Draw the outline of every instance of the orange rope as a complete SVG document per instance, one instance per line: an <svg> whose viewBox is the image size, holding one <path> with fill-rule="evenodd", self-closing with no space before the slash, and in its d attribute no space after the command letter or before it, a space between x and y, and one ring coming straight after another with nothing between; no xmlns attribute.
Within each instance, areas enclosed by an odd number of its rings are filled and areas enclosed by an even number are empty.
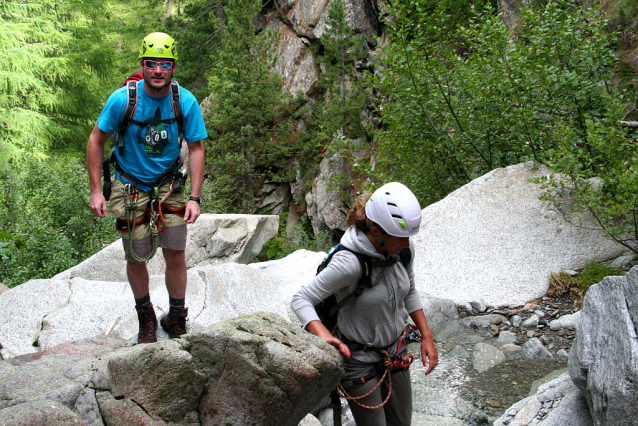
<svg viewBox="0 0 638 426"><path fill-rule="evenodd" d="M160 224L161 225L157 226L158 231L163 232L165 228L165 222L162 211L162 204L168 197L172 192L173 190L173 185L172 182L169 190L165 196L159 201L158 206L158 211L156 214L157 217L159 214L160 220Z"/></svg>
<svg viewBox="0 0 638 426"><path fill-rule="evenodd" d="M340 383L337 388L342 391L339 392L339 396L352 401L363 408L370 409L377 409L383 407L388 401L392 393L391 373L389 374L392 368L392 362L389 356L386 351L381 351L385 355L384 364L385 370L383 375L377 384L367 393L358 397L354 397L348 394ZM388 394L384 401L380 405L374 406L368 406L361 403L358 400L362 399L370 395L377 390L387 376L389 389Z"/></svg>

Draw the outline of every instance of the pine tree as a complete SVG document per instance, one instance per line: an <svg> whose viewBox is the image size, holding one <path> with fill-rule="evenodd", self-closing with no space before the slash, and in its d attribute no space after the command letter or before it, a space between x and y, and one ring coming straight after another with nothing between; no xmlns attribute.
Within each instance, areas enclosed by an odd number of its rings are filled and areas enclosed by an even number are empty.
<svg viewBox="0 0 638 426"><path fill-rule="evenodd" d="M89 4L84 0L71 3L62 3L49 0L23 1L13 2L0 2L0 11L3 30L0 34L0 143L0 160L6 161L15 157L25 150L43 155L50 147L62 147L68 143L81 145L90 129L90 121L94 119L100 108L101 80L107 70L110 58L107 45L100 42L99 28L103 18L100 13L100 4Z"/></svg>
<svg viewBox="0 0 638 426"><path fill-rule="evenodd" d="M321 43L323 47L323 55L318 58L318 62L322 67L322 72L319 84L326 92L325 102L322 109L323 113L322 126L326 135L331 138L337 133L347 138L357 138L363 136L364 132L361 123L361 112L365 108L366 96L364 85L360 78L362 74L358 73L355 64L366 58L365 42L362 36L356 33L348 23L345 4L342 0L333 0L328 11L325 30L321 37Z"/></svg>
<svg viewBox="0 0 638 426"><path fill-rule="evenodd" d="M268 67L268 35L257 33L253 20L261 7L261 1L254 1L247 5L241 0L231 0L225 4L223 19L216 19L217 31L222 44L221 48L215 55L215 63L209 75L211 103L205 118L209 129L209 139L206 144L209 175L207 184L215 211L223 212L230 211L254 212L253 196L256 189L262 182L275 178L285 167L285 163L293 154L293 141L286 137L284 129L286 120L282 118L282 110L286 103L279 91L281 79Z"/></svg>

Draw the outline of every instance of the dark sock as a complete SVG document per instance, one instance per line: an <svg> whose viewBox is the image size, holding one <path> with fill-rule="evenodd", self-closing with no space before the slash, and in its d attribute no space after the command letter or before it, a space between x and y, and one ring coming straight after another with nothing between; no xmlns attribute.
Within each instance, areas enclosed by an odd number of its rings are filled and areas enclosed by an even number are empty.
<svg viewBox="0 0 638 426"><path fill-rule="evenodd" d="M137 306L149 305L151 301L150 296L150 294L147 294L147 295L143 297L138 299L136 297L135 302Z"/></svg>
<svg viewBox="0 0 638 426"><path fill-rule="evenodd" d="M185 303L185 299L175 299L169 296L169 303L170 307L168 315L169 319L173 320L176 318L177 314L180 309L184 308Z"/></svg>
<svg viewBox="0 0 638 426"><path fill-rule="evenodd" d="M185 299L175 299L169 296L169 305L172 309L174 307L179 308L183 308L185 305Z"/></svg>

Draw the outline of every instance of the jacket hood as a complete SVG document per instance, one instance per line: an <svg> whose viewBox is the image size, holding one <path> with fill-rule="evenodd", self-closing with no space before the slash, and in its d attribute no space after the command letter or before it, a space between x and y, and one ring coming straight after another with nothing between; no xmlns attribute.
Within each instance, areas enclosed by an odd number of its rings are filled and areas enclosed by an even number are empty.
<svg viewBox="0 0 638 426"><path fill-rule="evenodd" d="M353 251L371 256L372 257L381 259L385 259L385 256L377 252L373 244L366 235L366 234L358 230L354 224L347 228L347 229L340 242L345 247Z"/></svg>

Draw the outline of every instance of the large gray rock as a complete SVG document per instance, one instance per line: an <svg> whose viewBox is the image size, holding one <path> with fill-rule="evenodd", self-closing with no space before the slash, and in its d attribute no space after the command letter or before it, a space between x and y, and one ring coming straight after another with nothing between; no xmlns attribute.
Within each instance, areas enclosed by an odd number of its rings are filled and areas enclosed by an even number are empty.
<svg viewBox="0 0 638 426"><path fill-rule="evenodd" d="M556 379L540 386L537 393L516 403L511 407L498 419L494 422L493 426L526 426L530 425L541 426L594 426L593 422L584 397L580 390L574 385L567 372Z"/></svg>
<svg viewBox="0 0 638 426"><path fill-rule="evenodd" d="M68 303L72 293L68 282L59 280L32 280L6 291L0 295L0 358L6 358L20 354L34 352L39 344L39 337L42 327L42 319L51 313L62 308Z"/></svg>
<svg viewBox="0 0 638 426"><path fill-rule="evenodd" d="M85 426L85 423L72 411L64 405L56 401L43 400L32 401L16 406L5 409L0 411L0 423L4 426Z"/></svg>
<svg viewBox="0 0 638 426"><path fill-rule="evenodd" d="M230 262L247 263L259 253L264 243L276 236L278 232L278 216L270 215L234 215L202 214L196 223L188 225L188 235L186 249L187 268L198 266L213 265ZM127 281L123 247L120 239L76 266L57 275L52 278L64 280L77 277L89 280L122 282ZM150 276L163 274L165 267L165 261L159 248L157 253L147 264Z"/></svg>
<svg viewBox="0 0 638 426"><path fill-rule="evenodd" d="M221 323L184 335L179 339L161 341L155 344L135 345L118 338L102 336L64 344L36 355L25 355L0 362L0 425L61 425L82 424L108 426L119 425L164 425L168 423L184 425L269 425L296 426L316 404L335 387L342 373L341 355L323 340L302 330L274 314L262 312ZM31 423L20 421L31 418Z"/></svg>
<svg viewBox="0 0 638 426"><path fill-rule="evenodd" d="M586 216L566 220L546 203L538 199L543 190L528 179L551 174L548 168L529 162L501 169L496 169L455 191L442 200L423 209L421 231L414 239L417 248L414 263L417 287L423 295L446 298L462 303L483 299L488 305L521 304L545 294L548 288L548 278L552 272L580 269L591 261L603 261L614 258L624 252L624 248L603 237L601 232L572 224L589 220Z"/></svg>
<svg viewBox="0 0 638 426"><path fill-rule="evenodd" d="M52 280L32 280L0 295L0 353L5 358L49 349L61 343L106 333L119 320L111 335L135 342L138 326L132 292L127 282L88 281L79 277L68 281ZM284 300L279 290L284 283L252 267L235 263L189 269L186 302L189 309L188 329L194 331L218 322L257 311L269 311L289 318L288 306L290 298ZM158 317L168 311L168 295L162 274L150 277L150 294ZM159 327L158 339L163 340L169 336Z"/></svg>
<svg viewBox="0 0 638 426"><path fill-rule="evenodd" d="M275 0L276 18L289 28L297 37L303 37L315 40L320 38L325 30L325 21L330 4L330 0L306 1ZM376 44L375 36L380 35L381 25L379 21L380 8L379 2L363 2L355 0L345 0L346 14L345 21L357 33L363 34L370 44Z"/></svg>
<svg viewBox="0 0 638 426"><path fill-rule="evenodd" d="M599 283L590 287L585 297L579 321L576 325L577 337L571 349L569 359L569 372L574 382L585 394L595 425L624 426L635 425L638 418L638 405L635 400L638 392L638 267L633 267L625 277L606 277Z"/></svg>
<svg viewBox="0 0 638 426"><path fill-rule="evenodd" d="M341 198L339 192L331 188L331 179L337 175L346 171L346 159L336 153L335 155L322 159L320 166L320 172L318 177L313 183L312 190L306 193L305 197L307 208L307 214L311 221L315 233L322 231L338 230L345 231L345 219L347 215L348 208Z"/></svg>

